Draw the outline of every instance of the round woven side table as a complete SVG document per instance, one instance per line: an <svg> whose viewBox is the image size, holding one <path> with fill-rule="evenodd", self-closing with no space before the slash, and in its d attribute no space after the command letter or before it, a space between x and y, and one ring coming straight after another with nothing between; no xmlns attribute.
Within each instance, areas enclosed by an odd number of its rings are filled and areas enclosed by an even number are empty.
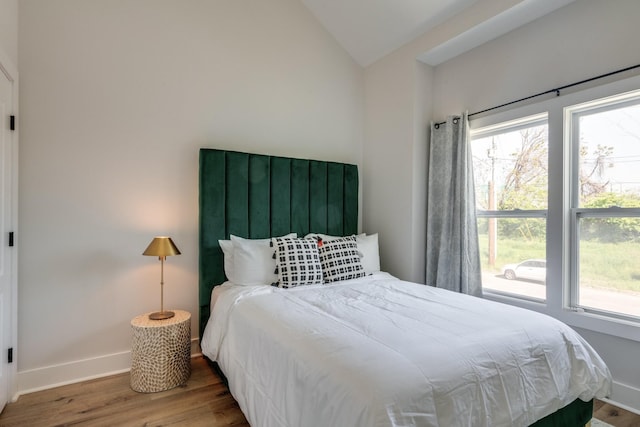
<svg viewBox="0 0 640 427"><path fill-rule="evenodd" d="M132 389L139 392L155 392L167 390L183 384L187 381L191 373L190 352L190 337L191 313L180 310L174 310L175 316L171 318L162 320L149 320L149 313L135 317L131 322L133 333L132 358L132 365L130 373L130 384Z"/></svg>

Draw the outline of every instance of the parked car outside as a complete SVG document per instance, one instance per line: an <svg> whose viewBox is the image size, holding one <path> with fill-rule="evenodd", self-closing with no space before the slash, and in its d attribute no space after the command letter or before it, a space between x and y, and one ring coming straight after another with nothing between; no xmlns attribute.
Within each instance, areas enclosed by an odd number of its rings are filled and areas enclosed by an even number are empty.
<svg viewBox="0 0 640 427"><path fill-rule="evenodd" d="M505 278L510 280L521 279L525 279L544 282L546 279L546 260L540 259L531 259L515 264L508 264L503 267L502 273Z"/></svg>

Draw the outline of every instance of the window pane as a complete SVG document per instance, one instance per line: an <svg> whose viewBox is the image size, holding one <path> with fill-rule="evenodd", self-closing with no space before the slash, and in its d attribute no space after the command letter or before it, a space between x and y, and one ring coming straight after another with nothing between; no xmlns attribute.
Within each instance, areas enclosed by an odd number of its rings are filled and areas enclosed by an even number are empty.
<svg viewBox="0 0 640 427"><path fill-rule="evenodd" d="M591 208L599 208L615 206L624 207L640 207L640 105L627 106L616 108L610 107L603 112L601 107L596 113L579 114L579 183L578 187L580 207Z"/></svg>
<svg viewBox="0 0 640 427"><path fill-rule="evenodd" d="M640 264L636 261L640 255L640 218L632 217L607 216L616 212L605 209L611 207L640 208L640 97L623 95L615 99L605 100L581 107L577 105L572 117L574 154L577 158L577 174L574 178L574 190L573 207L603 209L576 218L578 235L577 274L572 283L577 294L573 299L581 307L607 311L622 315L640 317Z"/></svg>
<svg viewBox="0 0 640 427"><path fill-rule="evenodd" d="M521 125L514 129L507 128L502 132L483 137L473 139L472 144L474 175L476 190L476 201L478 210L512 210L516 209L529 210L547 209L548 144L547 129L547 124L537 125L527 127Z"/></svg>
<svg viewBox="0 0 640 427"><path fill-rule="evenodd" d="M579 306L615 312L640 317L640 254L640 242L638 236L640 229L640 218L581 218L579 222Z"/></svg>
<svg viewBox="0 0 640 427"><path fill-rule="evenodd" d="M481 257L483 289L499 291L531 298L546 299L545 281L546 277L546 218L478 218L479 241Z"/></svg>

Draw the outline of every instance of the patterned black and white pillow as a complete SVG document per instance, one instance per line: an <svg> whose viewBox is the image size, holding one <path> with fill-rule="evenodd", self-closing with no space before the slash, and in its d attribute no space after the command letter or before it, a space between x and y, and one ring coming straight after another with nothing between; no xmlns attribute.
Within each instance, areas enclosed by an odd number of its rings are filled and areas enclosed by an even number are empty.
<svg viewBox="0 0 640 427"><path fill-rule="evenodd" d="M291 238L277 238L271 239L275 248L276 266L278 278L278 286L282 288L289 288L306 285L321 284L323 281L323 274L316 240L311 239Z"/></svg>
<svg viewBox="0 0 640 427"><path fill-rule="evenodd" d="M324 283L328 283L336 281L352 279L362 277L365 275L361 260L361 255L358 249L355 236L350 236L327 241L323 241L318 249L323 272Z"/></svg>

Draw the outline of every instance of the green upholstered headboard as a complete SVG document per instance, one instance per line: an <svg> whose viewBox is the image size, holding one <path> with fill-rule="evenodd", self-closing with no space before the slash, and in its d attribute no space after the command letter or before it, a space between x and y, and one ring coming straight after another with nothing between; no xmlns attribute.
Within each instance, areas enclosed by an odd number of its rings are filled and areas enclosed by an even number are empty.
<svg viewBox="0 0 640 427"><path fill-rule="evenodd" d="M295 232L300 236L313 232L335 235L357 234L358 220L358 172L357 165L271 156L202 148L200 152L199 193L200 218L199 223L199 273L200 337L208 320L211 292L213 287L225 281L223 256L218 239L228 239L230 234L248 238L265 238Z"/></svg>

